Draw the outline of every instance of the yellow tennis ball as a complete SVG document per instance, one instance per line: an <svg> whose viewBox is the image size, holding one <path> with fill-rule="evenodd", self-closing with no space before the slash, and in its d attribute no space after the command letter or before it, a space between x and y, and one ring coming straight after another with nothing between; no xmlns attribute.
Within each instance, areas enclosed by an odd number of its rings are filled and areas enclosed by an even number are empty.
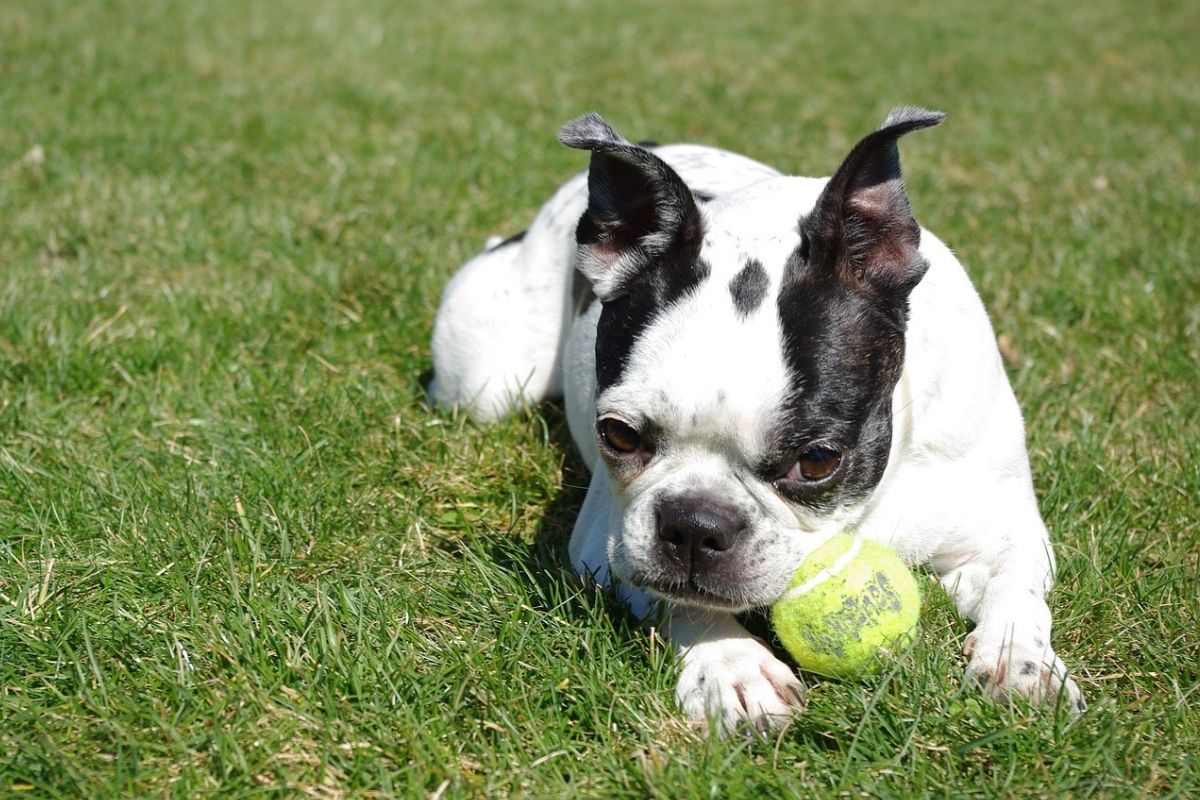
<svg viewBox="0 0 1200 800"><path fill-rule="evenodd" d="M840 679L875 673L881 664L880 656L895 652L911 642L920 611L920 595L915 577L893 550L884 545L840 533L809 555L801 564L782 597L772 607L772 623L779 640L802 669Z"/></svg>

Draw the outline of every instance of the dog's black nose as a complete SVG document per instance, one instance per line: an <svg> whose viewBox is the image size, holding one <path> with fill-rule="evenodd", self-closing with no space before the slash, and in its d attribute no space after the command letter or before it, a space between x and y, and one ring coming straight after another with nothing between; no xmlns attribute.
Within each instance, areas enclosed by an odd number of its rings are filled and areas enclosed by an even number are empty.
<svg viewBox="0 0 1200 800"><path fill-rule="evenodd" d="M701 498L685 496L665 499L659 503L657 518L657 534L665 554L684 568L685 572L692 573L708 569L734 548L746 524L739 512Z"/></svg>

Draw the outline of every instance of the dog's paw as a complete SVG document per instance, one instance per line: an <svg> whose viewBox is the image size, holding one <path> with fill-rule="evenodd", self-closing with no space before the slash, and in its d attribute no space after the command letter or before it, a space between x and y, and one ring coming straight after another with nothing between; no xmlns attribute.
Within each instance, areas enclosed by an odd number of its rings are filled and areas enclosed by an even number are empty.
<svg viewBox="0 0 1200 800"><path fill-rule="evenodd" d="M1054 706L1061 702L1070 714L1077 715L1086 710L1086 703L1075 681L1069 676L1065 665L1050 648L1017 642L989 640L973 632L966 639L963 649L969 660L966 672L967 680L980 688L984 695L998 702L1008 702L1015 697L1022 697L1033 703Z"/></svg>
<svg viewBox="0 0 1200 800"><path fill-rule="evenodd" d="M734 638L700 643L690 648L683 657L683 667L677 684L676 697L681 708L698 725L715 724L728 734L742 730L765 734L771 729L786 726L805 703L805 687L791 669L774 656L766 646L753 638Z"/></svg>

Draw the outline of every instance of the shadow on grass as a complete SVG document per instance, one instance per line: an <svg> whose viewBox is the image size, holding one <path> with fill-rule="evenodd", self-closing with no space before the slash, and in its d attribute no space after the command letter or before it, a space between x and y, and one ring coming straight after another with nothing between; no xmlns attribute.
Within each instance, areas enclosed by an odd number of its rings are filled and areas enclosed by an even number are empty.
<svg viewBox="0 0 1200 800"><path fill-rule="evenodd" d="M430 418L443 417L465 425L466 436L525 438L524 445L543 448L558 455L561 466L555 488L524 486L526 493L548 497L531 521L528 516L512 525L533 523L533 530L497 527L493 519L490 524L465 524L458 533L432 537L432 546L453 559L479 560L508 576L501 588L539 614L552 614L579 626L581 638L589 625L604 635L617 637L618 644L640 649L648 636L646 626L634 617L613 589L601 587L579 575L569 561L569 541L592 476L577 452L561 401L548 401L515 411L507 422L477 423L464 420L461 415L431 404L428 393L435 371L429 366L418 373L411 373L414 408ZM535 437L541 442L528 441Z"/></svg>
<svg viewBox="0 0 1200 800"><path fill-rule="evenodd" d="M646 636L645 625L631 615L614 590L598 586L578 574L570 562L568 547L576 519L583 504L591 476L580 457L568 427L565 411L561 403L552 401L543 403L525 412L533 422L539 423L550 446L563 455L561 485L541 514L532 538L495 536L482 537L479 542L482 550L492 562L530 584L529 600L533 607L543 611L566 605L572 615L581 620L594 616L597 600L603 604L603 612L615 633L627 640ZM425 386L430 372L420 377Z"/></svg>

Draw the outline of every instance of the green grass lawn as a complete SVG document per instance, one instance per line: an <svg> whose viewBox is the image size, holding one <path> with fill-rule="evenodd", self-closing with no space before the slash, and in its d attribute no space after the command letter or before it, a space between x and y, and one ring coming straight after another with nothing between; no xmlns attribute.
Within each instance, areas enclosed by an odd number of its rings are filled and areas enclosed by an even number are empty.
<svg viewBox="0 0 1200 800"><path fill-rule="evenodd" d="M655 4L534 2L173 2L10 0L0 5L0 794L45 797L158 795L652 797L1163 797L1200 793L1200 564L1200 241L1200 12L1194 2L980 3L916 0L884 10L875 2ZM984 703L960 685L964 625L938 590L927 591L920 640L890 674L863 684L810 680L810 711L771 741L714 740L691 730L673 709L674 667L661 641L571 574L564 549L585 476L553 406L482 429L423 405L420 375L431 366L427 340L441 286L488 235L514 233L584 157L554 142L561 122L595 108L629 136L724 145L796 173L828 174L854 140L905 101L948 111L947 125L903 143L916 216L961 255L992 312L1027 419L1037 490L1060 555L1055 641L1091 702L1082 719Z"/></svg>

